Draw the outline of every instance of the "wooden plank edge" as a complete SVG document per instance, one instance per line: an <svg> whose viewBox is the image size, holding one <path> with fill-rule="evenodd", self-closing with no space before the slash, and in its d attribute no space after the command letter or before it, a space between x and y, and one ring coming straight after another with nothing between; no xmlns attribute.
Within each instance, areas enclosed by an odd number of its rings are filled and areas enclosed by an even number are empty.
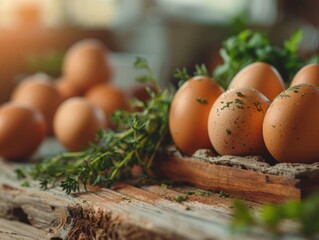
<svg viewBox="0 0 319 240"><path fill-rule="evenodd" d="M236 168L228 166L213 164L190 158L183 158L176 156L163 156L158 157L154 164L154 168L158 170L162 176L166 177L174 181L188 183L197 187L208 190L215 190L220 191L249 200L264 203L273 203L275 204L284 202L289 199L297 199L301 200L302 196L302 188L306 184L301 184L301 180L289 177L266 174L261 173L251 170Z"/></svg>

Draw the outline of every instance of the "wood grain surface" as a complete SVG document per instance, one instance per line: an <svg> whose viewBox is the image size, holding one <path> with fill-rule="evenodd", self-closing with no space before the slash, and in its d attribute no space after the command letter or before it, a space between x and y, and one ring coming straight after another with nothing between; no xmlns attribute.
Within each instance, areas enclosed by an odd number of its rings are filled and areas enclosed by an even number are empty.
<svg viewBox="0 0 319 240"><path fill-rule="evenodd" d="M233 198L220 193L208 192L192 187L183 185L179 186L172 186L164 184L154 184L137 187L126 183L117 184L112 189L96 188L88 192L83 192L67 195L58 188L50 189L46 191L41 190L35 182L30 181L30 187L21 187L21 181L17 181L11 165L0 161L0 239L87 239L265 239L269 238L268 232L258 229L253 229L249 235L241 236L235 236L230 233L229 226L232 215ZM8 220L22 224L22 228L8 227ZM259 205L253 202L245 201L247 205L253 208ZM288 236L297 229L291 228L285 228ZM184 195L185 201L179 202L175 199Z"/></svg>
<svg viewBox="0 0 319 240"><path fill-rule="evenodd" d="M48 239L49 237L47 233L30 225L17 221L8 220L4 219L0 219L0 240L41 240Z"/></svg>
<svg viewBox="0 0 319 240"><path fill-rule="evenodd" d="M40 189L37 182L29 180L30 187L22 187L21 183L25 180L17 180L14 169L25 165L14 164L0 160L0 239L50 239L54 240L63 239L270 239L269 233L261 229L254 229L247 235L233 236L229 230L229 224L232 218L232 212L234 198L219 192L225 184L232 185L233 192L240 187L249 195L259 194L258 189L246 178L250 177L256 183L262 180L264 185L271 184L274 189L269 199L276 195L298 194L294 187L295 181L286 182L281 178L270 176L268 180L251 172L239 183L232 181L233 177L239 178L244 176L242 170L238 168L228 175L223 173L224 166L213 166L188 160L180 163L181 159L168 159L160 164L160 168L169 175L174 173L176 180L197 183L196 185L202 188L210 188L213 181L216 191L205 191L186 184L171 184L171 182L156 182L138 186L131 183L118 183L110 189L93 187L89 188L89 192L79 192L68 196L57 187L45 191ZM284 228L284 236L295 239L296 226L289 225ZM259 206L257 202L244 201L249 207L254 208ZM56 148L49 142L47 146L51 150Z"/></svg>

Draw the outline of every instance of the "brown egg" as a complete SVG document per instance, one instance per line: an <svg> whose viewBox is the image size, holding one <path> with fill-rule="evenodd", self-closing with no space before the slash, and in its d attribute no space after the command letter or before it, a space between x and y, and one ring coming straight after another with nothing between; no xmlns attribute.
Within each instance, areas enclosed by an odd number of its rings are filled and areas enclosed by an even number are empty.
<svg viewBox="0 0 319 240"><path fill-rule="evenodd" d="M12 101L29 105L40 111L43 115L46 121L48 135L52 133L52 124L54 115L58 107L62 103L62 98L54 86L51 80L47 77L43 75L35 75L26 79L20 83L14 91L12 97Z"/></svg>
<svg viewBox="0 0 319 240"><path fill-rule="evenodd" d="M223 91L223 90L218 84L208 77L202 76L197 76L187 81L176 93L172 102L169 114L169 129L174 142L180 150L190 156L197 150L203 148L212 148L208 135L207 124L209 112L214 102Z"/></svg>
<svg viewBox="0 0 319 240"><path fill-rule="evenodd" d="M61 104L56 113L54 119L54 132L57 138L61 144L67 148L72 151L78 151L88 147L90 142L94 142L96 139L96 131L99 129L105 128L106 124L105 118L103 112L98 108L94 106L85 99L79 97L75 97L67 100Z"/></svg>
<svg viewBox="0 0 319 240"><path fill-rule="evenodd" d="M109 84L100 84L93 87L85 94L85 98L94 105L102 109L108 122L111 127L115 127L110 121L111 113L117 110L121 109L125 110L129 110L130 108L128 97L124 91L117 87L113 85Z"/></svg>
<svg viewBox="0 0 319 240"><path fill-rule="evenodd" d="M74 44L68 51L64 59L63 66L63 74L66 80L71 82L78 87L84 92L93 86L99 83L105 83L111 80L112 73L112 69L110 64L107 58L107 52L105 47L100 41L92 39L85 39Z"/></svg>
<svg viewBox="0 0 319 240"><path fill-rule="evenodd" d="M45 120L40 112L29 106L17 103L8 103L1 106L0 111L0 156L1 156L10 160L26 160L25 158L29 157L38 147L41 143L45 136L46 132Z"/></svg>
<svg viewBox="0 0 319 240"><path fill-rule="evenodd" d="M59 79L55 81L54 84L56 88L63 100L70 99L68 98L80 96L83 94L81 90L75 85L72 82L64 80L65 79Z"/></svg>
<svg viewBox="0 0 319 240"><path fill-rule="evenodd" d="M290 86L294 86L300 84L305 83L313 85L319 87L319 64L309 64L300 69L294 77L292 81Z"/></svg>
<svg viewBox="0 0 319 240"><path fill-rule="evenodd" d="M222 155L237 155L241 156L252 155L264 155L266 152L266 148L263 140L262 127L264 116L269 105L269 102L267 98L257 90L250 88L241 88L237 89L231 89L221 95L215 102L210 112L208 122L208 132L210 140L215 150Z"/></svg>
<svg viewBox="0 0 319 240"><path fill-rule="evenodd" d="M263 125L263 134L266 146L273 157L279 162L287 162L294 163L298 162L303 163L313 163L319 161L319 88L311 85L303 84L302 84L291 87L282 93L273 101L266 114Z"/></svg>
<svg viewBox="0 0 319 240"><path fill-rule="evenodd" d="M228 89L249 87L257 90L262 93L271 101L280 93L285 89L284 83L280 75L276 69L272 66L266 63L261 62L257 62L247 66L243 69L234 77L229 86Z"/></svg>

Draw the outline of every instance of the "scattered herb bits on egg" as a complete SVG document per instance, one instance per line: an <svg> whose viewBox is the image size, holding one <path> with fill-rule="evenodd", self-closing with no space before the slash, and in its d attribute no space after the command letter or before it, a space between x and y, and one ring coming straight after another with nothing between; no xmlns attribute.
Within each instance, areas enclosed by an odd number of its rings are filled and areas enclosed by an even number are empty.
<svg viewBox="0 0 319 240"><path fill-rule="evenodd" d="M257 62L249 65L242 69L233 79L230 83L228 89L237 88L250 87L255 89L259 91L267 97L271 101L280 93L285 89L284 83L280 75L276 69L272 66L266 63L261 62Z"/></svg>
<svg viewBox="0 0 319 240"><path fill-rule="evenodd" d="M240 88L238 89L231 89L219 96L213 105L209 114L208 123L208 132L211 143L217 152L222 155L237 155L241 156L250 155L265 155L266 149L262 134L262 125L264 116L269 106L269 102L267 98L257 90L249 88Z"/></svg>
<svg viewBox="0 0 319 240"><path fill-rule="evenodd" d="M35 109L30 106L18 103L11 102L6 104L2 105L0 109L0 156L1 156L9 160L26 160L26 158L33 154L43 140L46 134L46 124L44 119L41 113Z"/></svg>
<svg viewBox="0 0 319 240"><path fill-rule="evenodd" d="M169 114L169 129L174 142L179 149L184 153L191 156L196 150L203 148L212 148L208 135L207 126L208 116L212 105L219 95L223 93L223 89L215 82L211 78L204 76L196 76L185 82L176 93L173 99Z"/></svg>
<svg viewBox="0 0 319 240"><path fill-rule="evenodd" d="M96 139L96 134L97 130L105 128L106 124L106 120L102 110L94 106L84 98L76 97L67 100L59 107L55 115L54 120L54 132L56 136L60 143L68 149L74 151L78 151L83 149L89 146L90 142L94 142Z"/></svg>
<svg viewBox="0 0 319 240"><path fill-rule="evenodd" d="M292 87L281 93L272 103L265 116L263 126L263 134L266 146L270 153L278 162L303 163L313 163L319 160L319 88L308 84L301 84Z"/></svg>

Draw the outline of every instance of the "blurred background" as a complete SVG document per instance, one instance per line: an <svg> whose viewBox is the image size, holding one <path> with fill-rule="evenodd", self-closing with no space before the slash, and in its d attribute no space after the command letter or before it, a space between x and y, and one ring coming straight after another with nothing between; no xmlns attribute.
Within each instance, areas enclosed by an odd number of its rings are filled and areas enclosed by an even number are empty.
<svg viewBox="0 0 319 240"><path fill-rule="evenodd" d="M300 1L296 0L189 0L14 0L0 0L0 102L6 101L17 82L24 77L37 72L44 72L56 78L60 76L63 57L68 48L77 41L86 38L96 38L102 41L110 50L109 57L115 70L114 83L127 88L133 84L136 73L133 69L133 63L136 56L142 56L147 58L156 75L164 85L173 81L173 73L175 68L186 67L192 68L196 63L205 63L210 70L220 63L219 50L224 39L247 28L264 31L269 35L272 42L280 44L297 29L302 29L303 37L299 51L300 56L308 56L318 52L319 44L319 1L313 0Z"/></svg>

